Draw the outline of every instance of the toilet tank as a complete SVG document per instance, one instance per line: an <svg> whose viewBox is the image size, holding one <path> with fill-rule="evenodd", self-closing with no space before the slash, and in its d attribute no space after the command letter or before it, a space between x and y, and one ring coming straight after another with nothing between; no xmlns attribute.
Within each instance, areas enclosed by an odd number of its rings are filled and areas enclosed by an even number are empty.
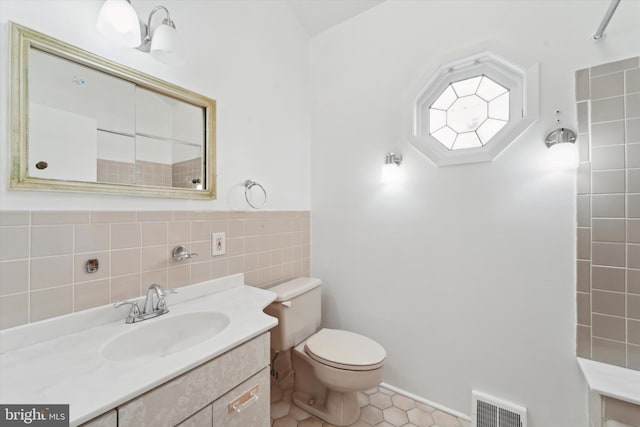
<svg viewBox="0 0 640 427"><path fill-rule="evenodd" d="M275 301L264 309L265 313L278 318L279 322L277 326L271 330L271 348L277 351L286 351L299 344L318 330L321 319L321 280L314 278L307 278L301 277L275 286L269 289L277 294Z"/></svg>

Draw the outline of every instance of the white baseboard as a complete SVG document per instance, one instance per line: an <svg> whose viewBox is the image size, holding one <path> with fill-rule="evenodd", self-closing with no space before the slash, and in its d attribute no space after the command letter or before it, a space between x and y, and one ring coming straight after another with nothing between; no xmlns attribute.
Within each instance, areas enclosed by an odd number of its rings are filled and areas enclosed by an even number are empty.
<svg viewBox="0 0 640 427"><path fill-rule="evenodd" d="M386 383L382 383L380 386L418 402L423 403L427 405L460 418L467 421L471 422L471 417L467 415L446 407L440 404L433 402L411 393Z"/></svg>

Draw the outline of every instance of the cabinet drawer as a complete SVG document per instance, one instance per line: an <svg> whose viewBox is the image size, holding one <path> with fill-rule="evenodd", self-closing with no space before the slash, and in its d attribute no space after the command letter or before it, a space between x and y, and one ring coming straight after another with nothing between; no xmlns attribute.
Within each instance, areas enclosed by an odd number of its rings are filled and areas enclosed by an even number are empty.
<svg viewBox="0 0 640 427"><path fill-rule="evenodd" d="M175 427L212 427L213 420L212 409L212 405L209 405L204 408Z"/></svg>
<svg viewBox="0 0 640 427"><path fill-rule="evenodd" d="M271 423L270 418L270 379L267 367L260 372L234 389L223 396L212 404L213 427L269 427Z"/></svg>
<svg viewBox="0 0 640 427"><path fill-rule="evenodd" d="M270 380L268 368L264 369L235 388L181 423L175 427L270 427Z"/></svg>
<svg viewBox="0 0 640 427"><path fill-rule="evenodd" d="M137 398L118 407L118 427L151 427L174 426L184 420L267 366L269 362L269 334L265 333L242 345L156 388Z"/></svg>

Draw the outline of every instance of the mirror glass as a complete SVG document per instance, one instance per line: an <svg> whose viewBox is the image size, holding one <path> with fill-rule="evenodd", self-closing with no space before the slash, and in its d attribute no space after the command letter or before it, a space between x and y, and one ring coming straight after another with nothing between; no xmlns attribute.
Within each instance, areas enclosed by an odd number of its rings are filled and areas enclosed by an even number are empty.
<svg viewBox="0 0 640 427"><path fill-rule="evenodd" d="M29 188L46 189L49 184L55 190L116 192L192 198L215 198L213 140L215 101L182 89L88 53L79 56L83 51L13 24L12 37L21 39L22 43L13 46L15 51L13 57L25 73L17 76L28 76L26 81L19 81L20 92L14 94L22 105L27 117L20 117L20 137L15 143L20 146L13 152L19 155L20 171L12 171L12 183L17 189L26 184Z"/></svg>

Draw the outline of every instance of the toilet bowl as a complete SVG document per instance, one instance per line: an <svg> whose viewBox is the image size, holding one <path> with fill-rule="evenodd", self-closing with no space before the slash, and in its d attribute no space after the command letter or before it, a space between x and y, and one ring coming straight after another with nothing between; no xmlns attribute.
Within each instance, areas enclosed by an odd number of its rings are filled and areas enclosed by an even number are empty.
<svg viewBox="0 0 640 427"><path fill-rule="evenodd" d="M272 349L277 353L291 350L291 359L294 377L293 403L315 416L337 426L346 426L358 420L361 413L356 393L376 387L381 383L384 362L386 355L384 348L372 339L350 331L324 328L318 330L320 323L320 280L311 278L299 278L271 288L277 295L275 302L266 308L265 312L278 318L280 323L271 331Z"/></svg>
<svg viewBox="0 0 640 427"><path fill-rule="evenodd" d="M308 361L314 369L318 380L331 389L347 392L367 390L378 386L382 379L382 370L386 354L384 349L376 342L364 336L348 331L332 329L322 329L305 341L303 351L309 357ZM299 345L295 350L300 354Z"/></svg>

